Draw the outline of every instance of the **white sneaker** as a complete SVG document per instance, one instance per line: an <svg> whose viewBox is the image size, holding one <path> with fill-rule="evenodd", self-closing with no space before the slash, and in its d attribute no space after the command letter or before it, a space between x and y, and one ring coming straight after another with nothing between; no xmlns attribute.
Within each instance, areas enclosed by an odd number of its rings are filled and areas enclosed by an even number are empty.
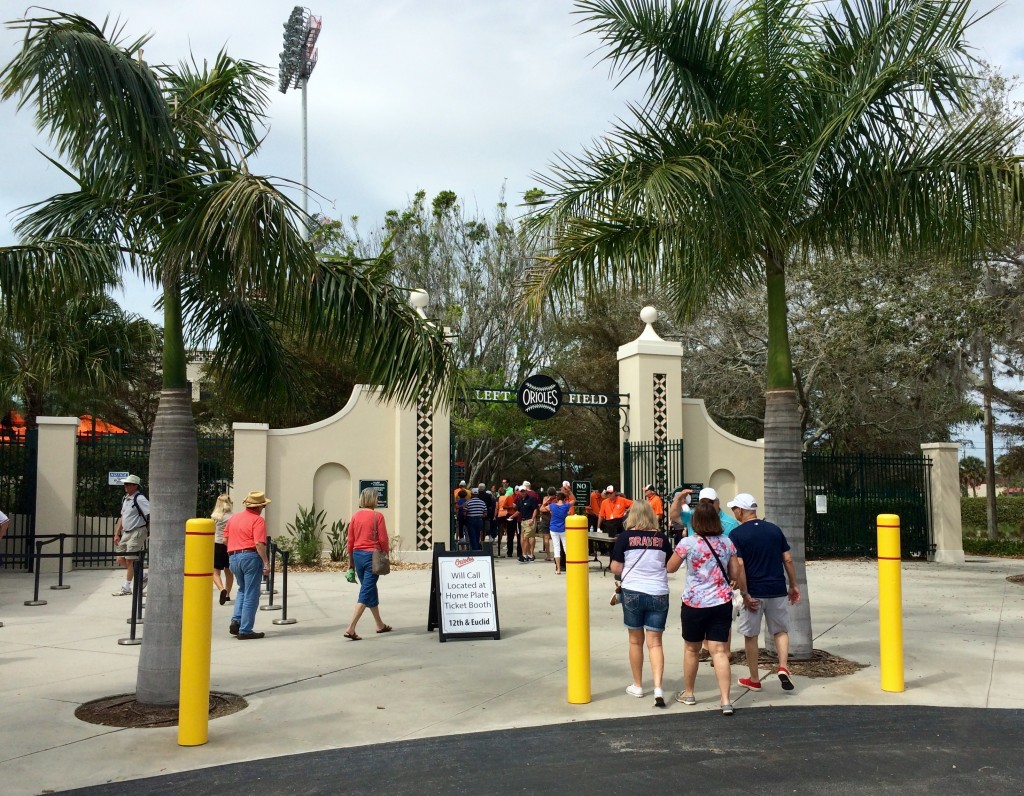
<svg viewBox="0 0 1024 796"><path fill-rule="evenodd" d="M642 687L636 686L632 684L625 689L627 694L641 699L644 695L644 691Z"/></svg>
<svg viewBox="0 0 1024 796"><path fill-rule="evenodd" d="M112 592L112 596L128 596L132 594L132 589L127 586L123 586L117 591L113 593Z"/></svg>

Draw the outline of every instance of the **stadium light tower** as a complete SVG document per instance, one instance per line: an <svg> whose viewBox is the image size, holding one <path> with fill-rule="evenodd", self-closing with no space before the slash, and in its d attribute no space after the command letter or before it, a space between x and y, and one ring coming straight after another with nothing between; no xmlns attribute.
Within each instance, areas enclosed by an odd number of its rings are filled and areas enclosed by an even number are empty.
<svg viewBox="0 0 1024 796"><path fill-rule="evenodd" d="M302 208L304 213L308 218L308 167L307 98L307 87L309 79L317 63L318 51L316 44L321 28L321 18L312 16L308 8L295 6L284 26L284 47L280 56L279 79L279 90L285 94L289 88L301 88L302 104L301 156L302 164Z"/></svg>

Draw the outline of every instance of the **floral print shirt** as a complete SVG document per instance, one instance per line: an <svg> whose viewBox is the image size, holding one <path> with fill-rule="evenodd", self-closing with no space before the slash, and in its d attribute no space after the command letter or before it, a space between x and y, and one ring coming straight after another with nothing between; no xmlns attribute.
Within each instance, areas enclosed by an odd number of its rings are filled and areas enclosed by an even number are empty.
<svg viewBox="0 0 1024 796"><path fill-rule="evenodd" d="M731 540L724 535L707 537L691 536L683 538L674 550L686 563L686 582L682 597L683 604L696 608L705 608L717 606L732 600L733 593L728 580L724 575L709 546L713 546L726 572L728 572L730 556L736 556L736 550Z"/></svg>

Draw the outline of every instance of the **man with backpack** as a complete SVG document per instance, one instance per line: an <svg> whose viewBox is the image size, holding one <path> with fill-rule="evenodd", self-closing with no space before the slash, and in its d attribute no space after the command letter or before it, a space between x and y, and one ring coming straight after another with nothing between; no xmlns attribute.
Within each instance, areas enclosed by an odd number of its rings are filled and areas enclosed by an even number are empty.
<svg viewBox="0 0 1024 796"><path fill-rule="evenodd" d="M150 513L150 503L140 489L141 481L140 476L130 474L122 480L125 490L113 537L117 563L125 568L126 580L120 589L113 596L126 596L132 594L132 585L134 574L134 564L145 549L148 536ZM144 574L143 586L146 578Z"/></svg>

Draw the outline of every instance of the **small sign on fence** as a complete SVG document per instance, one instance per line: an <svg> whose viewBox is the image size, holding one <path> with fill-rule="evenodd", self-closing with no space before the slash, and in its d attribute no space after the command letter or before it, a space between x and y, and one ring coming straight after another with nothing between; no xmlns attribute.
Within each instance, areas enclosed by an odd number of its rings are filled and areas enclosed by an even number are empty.
<svg viewBox="0 0 1024 796"><path fill-rule="evenodd" d="M130 475L129 471L108 471L108 485L113 486L123 486L123 479Z"/></svg>

